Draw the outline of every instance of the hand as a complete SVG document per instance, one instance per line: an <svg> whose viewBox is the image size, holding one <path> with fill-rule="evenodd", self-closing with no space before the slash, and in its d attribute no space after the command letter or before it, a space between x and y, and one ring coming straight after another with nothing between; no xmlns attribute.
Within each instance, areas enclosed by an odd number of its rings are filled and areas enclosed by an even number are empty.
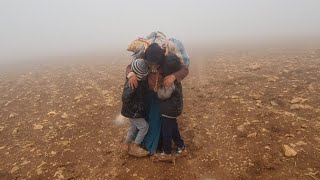
<svg viewBox="0 0 320 180"><path fill-rule="evenodd" d="M127 76L129 85L130 88L134 89L138 87L138 82L136 74L134 72L130 72Z"/></svg>
<svg viewBox="0 0 320 180"><path fill-rule="evenodd" d="M168 88L173 85L173 84L176 79L176 77L172 74L167 76L164 78L163 86L164 84L165 88Z"/></svg>

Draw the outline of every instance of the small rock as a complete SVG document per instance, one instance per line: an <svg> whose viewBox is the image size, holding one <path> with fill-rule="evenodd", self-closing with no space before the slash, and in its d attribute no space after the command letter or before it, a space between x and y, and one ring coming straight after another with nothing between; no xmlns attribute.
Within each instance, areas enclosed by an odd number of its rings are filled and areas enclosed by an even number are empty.
<svg viewBox="0 0 320 180"><path fill-rule="evenodd" d="M68 117L69 116L65 113L62 113L64 114L60 117L63 119L67 119Z"/></svg>
<svg viewBox="0 0 320 180"><path fill-rule="evenodd" d="M41 168L38 168L36 171L38 175L41 175L43 172Z"/></svg>
<svg viewBox="0 0 320 180"><path fill-rule="evenodd" d="M287 145L283 145L282 149L285 156L288 157L295 157L297 154L297 152Z"/></svg>
<svg viewBox="0 0 320 180"><path fill-rule="evenodd" d="M13 102L14 101L9 101L3 106L5 107L9 105L9 104Z"/></svg>
<svg viewBox="0 0 320 180"><path fill-rule="evenodd" d="M270 102L272 106L278 106L278 104L274 101L272 101Z"/></svg>
<svg viewBox="0 0 320 180"><path fill-rule="evenodd" d="M63 146L67 146L69 143L69 141L60 141L59 144Z"/></svg>
<svg viewBox="0 0 320 180"><path fill-rule="evenodd" d="M56 155L56 152L55 151L51 151L51 155Z"/></svg>
<svg viewBox="0 0 320 180"><path fill-rule="evenodd" d="M307 89L312 92L315 92L315 89L312 84L310 84Z"/></svg>
<svg viewBox="0 0 320 180"><path fill-rule="evenodd" d="M294 117L295 115L296 114L285 111L284 114L285 116L289 116Z"/></svg>
<svg viewBox="0 0 320 180"><path fill-rule="evenodd" d="M256 71L261 69L261 66L258 64L249 64L248 69L250 71Z"/></svg>
<svg viewBox="0 0 320 180"><path fill-rule="evenodd" d="M306 129L307 127L307 125L306 124L302 124L301 127Z"/></svg>
<svg viewBox="0 0 320 180"><path fill-rule="evenodd" d="M270 82L274 82L278 80L279 78L280 77L272 76L274 77L269 77L268 80Z"/></svg>
<svg viewBox="0 0 320 180"><path fill-rule="evenodd" d="M81 95L79 95L74 98L75 100L79 100L84 96Z"/></svg>
<svg viewBox="0 0 320 180"><path fill-rule="evenodd" d="M10 171L11 174L19 170L20 168L18 166L14 166Z"/></svg>
<svg viewBox="0 0 320 180"><path fill-rule="evenodd" d="M0 126L0 132L4 130L4 126Z"/></svg>
<svg viewBox="0 0 320 180"><path fill-rule="evenodd" d="M239 96L234 95L229 98L233 99L239 99Z"/></svg>
<svg viewBox="0 0 320 180"><path fill-rule="evenodd" d="M25 160L19 165L23 166L30 163L30 161L27 161Z"/></svg>
<svg viewBox="0 0 320 180"><path fill-rule="evenodd" d="M256 131L255 133L252 133L246 136L249 138L255 138L257 135Z"/></svg>
<svg viewBox="0 0 320 180"><path fill-rule="evenodd" d="M300 97L295 97L297 98L292 99L290 103L293 104L302 103L307 100Z"/></svg>
<svg viewBox="0 0 320 180"><path fill-rule="evenodd" d="M137 175L137 173L135 173L134 172L133 177L136 177Z"/></svg>
<svg viewBox="0 0 320 180"><path fill-rule="evenodd" d="M12 135L13 135L17 134L18 130L18 128L16 128L12 131Z"/></svg>
<svg viewBox="0 0 320 180"><path fill-rule="evenodd" d="M285 134L285 137L295 137L294 134Z"/></svg>
<svg viewBox="0 0 320 180"><path fill-rule="evenodd" d="M297 104L293 104L290 106L290 110L306 109L312 109L312 107L307 105Z"/></svg>
<svg viewBox="0 0 320 180"><path fill-rule="evenodd" d="M9 118L12 118L18 115L17 113L11 113L9 116Z"/></svg>
<svg viewBox="0 0 320 180"><path fill-rule="evenodd" d="M33 127L33 129L38 130L39 130L43 129L43 125L38 124L34 124Z"/></svg>
<svg viewBox="0 0 320 180"><path fill-rule="evenodd" d="M307 145L308 144L302 141L300 141L295 144L299 146Z"/></svg>
<svg viewBox="0 0 320 180"><path fill-rule="evenodd" d="M50 116L55 116L57 113L53 111L50 111L50 113L49 111L47 115Z"/></svg>

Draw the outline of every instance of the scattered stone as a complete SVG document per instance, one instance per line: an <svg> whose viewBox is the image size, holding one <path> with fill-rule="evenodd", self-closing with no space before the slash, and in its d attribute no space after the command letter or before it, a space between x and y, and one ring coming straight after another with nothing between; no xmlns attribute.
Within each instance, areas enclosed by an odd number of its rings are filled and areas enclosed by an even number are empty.
<svg viewBox="0 0 320 180"><path fill-rule="evenodd" d="M10 171L11 174L19 170L20 168L18 166L14 166Z"/></svg>
<svg viewBox="0 0 320 180"><path fill-rule="evenodd" d="M74 98L75 100L79 100L84 96L81 95L79 95Z"/></svg>
<svg viewBox="0 0 320 180"><path fill-rule="evenodd" d="M306 124L302 124L301 127L303 128L307 128L307 125Z"/></svg>
<svg viewBox="0 0 320 180"><path fill-rule="evenodd" d="M69 141L60 141L59 144L63 146L67 146L69 143Z"/></svg>
<svg viewBox="0 0 320 180"><path fill-rule="evenodd" d="M33 127L33 129L38 130L39 130L43 129L43 125L38 124L34 124Z"/></svg>
<svg viewBox="0 0 320 180"><path fill-rule="evenodd" d="M272 101L270 102L272 106L278 106L278 104L274 101Z"/></svg>
<svg viewBox="0 0 320 180"><path fill-rule="evenodd" d="M233 99L239 99L239 96L234 95L229 98Z"/></svg>
<svg viewBox="0 0 320 180"><path fill-rule="evenodd" d="M51 111L46 115L51 116L55 116L57 113L53 111Z"/></svg>
<svg viewBox="0 0 320 180"><path fill-rule="evenodd" d="M297 152L291 148L291 147L287 145L283 145L282 149L285 156L288 157L295 157L297 154Z"/></svg>
<svg viewBox="0 0 320 180"><path fill-rule="evenodd" d="M51 155L56 155L56 152L55 151L51 151Z"/></svg>
<svg viewBox="0 0 320 180"><path fill-rule="evenodd" d="M268 150L272 150L271 149L269 146L265 146L264 149Z"/></svg>
<svg viewBox="0 0 320 180"><path fill-rule="evenodd" d="M36 169L37 175L41 175L43 173L42 168L38 168L37 171Z"/></svg>
<svg viewBox="0 0 320 180"><path fill-rule="evenodd" d="M290 110L306 109L312 109L312 107L307 105L297 104L293 104L290 106Z"/></svg>
<svg viewBox="0 0 320 180"><path fill-rule="evenodd" d="M309 85L307 89L311 92L315 92L315 89L312 84L309 84Z"/></svg>
<svg viewBox="0 0 320 180"><path fill-rule="evenodd" d="M0 132L4 130L4 126L0 126Z"/></svg>
<svg viewBox="0 0 320 180"><path fill-rule="evenodd" d="M11 113L9 116L9 118L12 118L18 115L17 113Z"/></svg>
<svg viewBox="0 0 320 180"><path fill-rule="evenodd" d="M268 130L264 128L263 129L262 127L261 132L268 132Z"/></svg>
<svg viewBox="0 0 320 180"><path fill-rule="evenodd" d="M255 93L248 95L254 99L252 100L258 100L262 97L260 96L262 95Z"/></svg>
<svg viewBox="0 0 320 180"><path fill-rule="evenodd" d="M64 114L60 117L63 119L67 119L68 117L69 116L65 113L62 113Z"/></svg>
<svg viewBox="0 0 320 180"><path fill-rule="evenodd" d="M307 145L308 144L302 141L299 141L295 144L299 146Z"/></svg>
<svg viewBox="0 0 320 180"><path fill-rule="evenodd" d="M273 76L271 77L269 77L268 80L270 82L274 82L278 80L279 78L280 77Z"/></svg>
<svg viewBox="0 0 320 180"><path fill-rule="evenodd" d="M285 111L284 114L285 116L289 116L294 117L295 115L296 114Z"/></svg>
<svg viewBox="0 0 320 180"><path fill-rule="evenodd" d="M306 101L307 100L300 97L295 97L297 98L292 99L290 103L293 104L302 103Z"/></svg>
<svg viewBox="0 0 320 180"><path fill-rule="evenodd" d="M23 166L26 165L30 163L30 161L25 160L19 165Z"/></svg>
<svg viewBox="0 0 320 180"><path fill-rule="evenodd" d="M261 69L261 66L260 65L255 63L256 64L249 64L248 68L246 68L250 71L256 71Z"/></svg>
<svg viewBox="0 0 320 180"><path fill-rule="evenodd" d="M255 133L252 133L246 136L249 138L255 138L257 135L256 131Z"/></svg>
<svg viewBox="0 0 320 180"><path fill-rule="evenodd" d="M18 128L16 128L12 131L12 135L13 135L17 134L18 130Z"/></svg>
<svg viewBox="0 0 320 180"><path fill-rule="evenodd" d="M13 102L14 101L8 101L5 105L4 103L4 107L8 106L9 104Z"/></svg>
<svg viewBox="0 0 320 180"><path fill-rule="evenodd" d="M7 146L1 146L0 149L1 150L5 148Z"/></svg>
<svg viewBox="0 0 320 180"><path fill-rule="evenodd" d="M237 127L237 131L238 130L242 132L245 130L245 126L249 125L250 123L247 122Z"/></svg>
<svg viewBox="0 0 320 180"><path fill-rule="evenodd" d="M293 137L294 138L295 137L294 134L285 134L285 137Z"/></svg>

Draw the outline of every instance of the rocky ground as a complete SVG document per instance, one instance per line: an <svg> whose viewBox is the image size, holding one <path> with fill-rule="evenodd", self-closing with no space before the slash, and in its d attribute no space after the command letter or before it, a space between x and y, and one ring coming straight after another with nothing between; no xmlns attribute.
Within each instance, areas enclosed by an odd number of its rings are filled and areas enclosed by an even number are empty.
<svg viewBox="0 0 320 180"><path fill-rule="evenodd" d="M53 63L36 63L32 65L16 67L3 65L0 70L0 179L164 179L320 179L320 53L314 50L291 51L277 50L266 50L262 52L237 52L193 53L189 76L183 82L185 102L184 113L179 119L180 129L187 146L189 154L185 157L178 158L174 163L153 162L150 158L121 157L119 145L126 133L127 122L116 121L121 105L120 99L124 80L124 70L129 61L125 58L113 58L102 61L69 61Z"/></svg>

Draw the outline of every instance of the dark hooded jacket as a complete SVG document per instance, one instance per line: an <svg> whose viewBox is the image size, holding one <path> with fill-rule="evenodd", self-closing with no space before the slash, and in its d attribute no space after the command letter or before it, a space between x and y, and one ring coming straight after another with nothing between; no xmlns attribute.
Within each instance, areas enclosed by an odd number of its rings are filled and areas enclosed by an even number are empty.
<svg viewBox="0 0 320 180"><path fill-rule="evenodd" d="M172 117L177 117L182 114L183 108L183 99L182 86L181 82L176 80L174 83L175 85L175 89L172 94L170 98L164 100L160 100L160 111L162 115L164 115ZM177 56L173 54L168 56L167 56L165 61L161 66L161 67L163 71L163 75L166 76L178 71L182 66L179 61Z"/></svg>
<svg viewBox="0 0 320 180"><path fill-rule="evenodd" d="M144 104L144 95L147 89L147 84L146 80L140 81L138 81L138 87L134 89L131 89L129 86L128 80L126 80L123 90L122 99L123 104L122 105L121 113L124 117L131 118L143 118L145 117Z"/></svg>

